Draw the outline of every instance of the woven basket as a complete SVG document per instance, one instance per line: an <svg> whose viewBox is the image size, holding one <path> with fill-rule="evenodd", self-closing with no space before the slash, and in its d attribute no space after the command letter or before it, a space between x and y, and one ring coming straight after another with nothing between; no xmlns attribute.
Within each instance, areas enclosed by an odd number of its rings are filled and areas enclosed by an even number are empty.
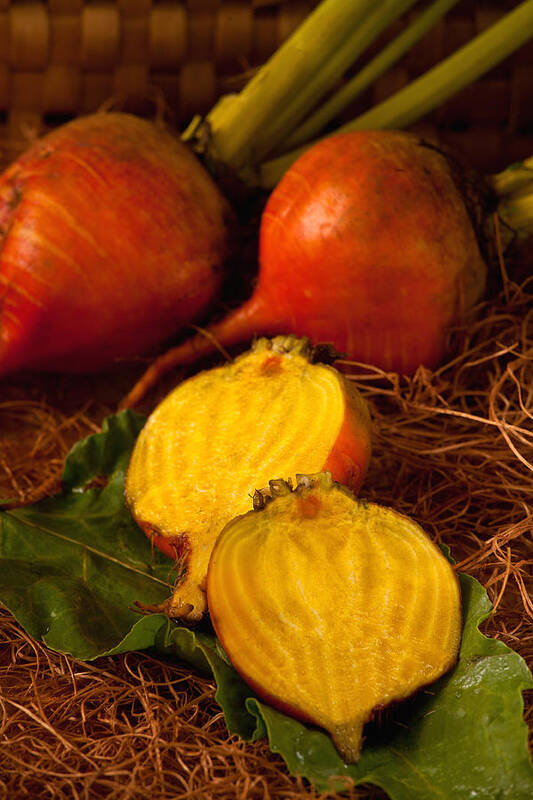
<svg viewBox="0 0 533 800"><path fill-rule="evenodd" d="M207 112L220 94L240 89L254 68L263 63L317 3L305 0L0 0L0 157L4 165L25 147L29 138L72 117L93 111L111 100L136 113L144 113L154 100L163 100L173 122L181 126L195 113ZM461 150L473 166L486 170L498 169L533 152L533 42L428 117L424 122L436 129L443 140ZM449 54L518 3L507 0L462 0L410 53L371 88L352 112L380 101ZM376 48L404 23L403 19L376 44Z"/></svg>
<svg viewBox="0 0 533 800"><path fill-rule="evenodd" d="M176 123L184 122L194 114L208 111L220 94L242 87L250 68L263 62L301 21L313 5L310 1L282 2L278 0L161 0L105 0L94 2L78 0L32 0L28 2L0 0L0 53L6 54L0 66L0 112L3 117L0 129L0 142L4 162L23 148L28 136L80 114L89 113L112 99L138 114L144 112L148 99L163 98Z"/></svg>

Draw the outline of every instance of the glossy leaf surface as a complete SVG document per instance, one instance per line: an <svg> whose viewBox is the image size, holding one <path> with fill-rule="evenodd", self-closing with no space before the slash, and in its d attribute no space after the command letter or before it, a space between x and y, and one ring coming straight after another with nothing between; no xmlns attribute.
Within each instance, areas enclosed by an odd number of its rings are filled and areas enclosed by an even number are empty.
<svg viewBox="0 0 533 800"><path fill-rule="evenodd" d="M149 542L142 537L124 505L123 494L124 475L133 443L145 420L129 412L118 415L105 424L103 433L88 438L74 446L64 468L64 493L30 506L13 509L0 515L1 548L0 577L2 601L31 635L46 642L52 648L83 658L92 658L114 647L141 617L132 607L135 601L160 602L168 595L171 563L161 555L152 552ZM107 483L103 488L90 488L91 480Z"/></svg>

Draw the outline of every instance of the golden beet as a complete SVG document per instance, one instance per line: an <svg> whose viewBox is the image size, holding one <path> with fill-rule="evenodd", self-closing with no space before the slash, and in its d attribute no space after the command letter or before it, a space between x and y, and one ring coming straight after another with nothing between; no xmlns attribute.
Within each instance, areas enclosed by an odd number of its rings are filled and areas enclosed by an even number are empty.
<svg viewBox="0 0 533 800"><path fill-rule="evenodd" d="M336 479L357 489L364 478L370 454L369 415L362 398L338 371L329 366L309 362L312 352L308 342L291 337L278 337L273 340L260 339L252 350L227 365L200 373L179 385L153 412L138 439L127 474L126 499L138 524L164 553L179 560L179 576L174 593L166 608L169 615L191 621L200 620L206 608L205 581L213 541L228 521L247 510L250 496L274 475L294 477L296 473L329 470Z"/></svg>
<svg viewBox="0 0 533 800"><path fill-rule="evenodd" d="M418 525L406 517L384 507L356 500L348 490L333 483L329 474L302 478L294 491L283 481L272 481L263 506L230 522L219 536L210 561L207 584L209 608L214 628L234 667L263 699L285 712L325 728L348 763L359 758L364 723L371 718L374 709L406 698L447 671L456 660L462 627L458 581L449 562Z"/></svg>

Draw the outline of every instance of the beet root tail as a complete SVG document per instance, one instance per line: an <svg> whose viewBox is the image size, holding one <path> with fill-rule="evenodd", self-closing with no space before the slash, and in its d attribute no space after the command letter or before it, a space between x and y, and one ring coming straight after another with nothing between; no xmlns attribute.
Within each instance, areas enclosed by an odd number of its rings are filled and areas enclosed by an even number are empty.
<svg viewBox="0 0 533 800"><path fill-rule="evenodd" d="M178 346L172 348L155 359L119 405L119 409L128 409L136 406L167 372L175 368L190 365L219 351L229 361L231 357L224 348L253 338L254 336L269 333L279 333L279 322L267 319L263 303L253 295L244 305L232 312L218 323L205 329L198 328L198 333Z"/></svg>

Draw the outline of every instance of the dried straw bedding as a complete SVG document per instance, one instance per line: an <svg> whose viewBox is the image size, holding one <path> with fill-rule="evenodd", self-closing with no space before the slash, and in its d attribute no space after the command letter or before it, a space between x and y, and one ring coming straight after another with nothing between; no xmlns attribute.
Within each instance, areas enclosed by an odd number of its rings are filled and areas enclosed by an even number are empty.
<svg viewBox="0 0 533 800"><path fill-rule="evenodd" d="M364 495L414 517L436 541L448 543L460 569L482 581L494 603L494 613L484 626L485 632L506 642L533 666L533 511L532 507L533 435L533 279L514 283L502 268L499 291L479 308L473 322L453 332L450 361L434 372L421 368L411 381L346 362L343 367L366 397L374 420L374 457L363 490ZM83 663L48 650L25 634L6 610L0 616L0 704L0 798L33 797L76 798L195 797L284 798L320 796L301 781L289 776L280 758L270 753L264 742L248 745L228 734L214 696L214 684L177 663L135 653ZM123 367L111 378L24 375L3 382L0 399L0 495L13 497L25 504L58 490L64 457L75 440L96 431L145 366L141 363ZM148 412L177 376L170 376L140 410ZM347 797L382 797L378 788L349 790ZM526 697L526 716L533 730L532 697Z"/></svg>

